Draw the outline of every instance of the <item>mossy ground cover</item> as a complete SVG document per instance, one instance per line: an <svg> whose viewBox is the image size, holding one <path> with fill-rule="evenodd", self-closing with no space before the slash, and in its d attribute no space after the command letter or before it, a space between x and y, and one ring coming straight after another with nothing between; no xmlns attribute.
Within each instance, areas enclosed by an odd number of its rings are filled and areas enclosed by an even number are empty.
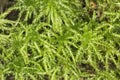
<svg viewBox="0 0 120 80"><path fill-rule="evenodd" d="M90 0L15 0L13 6L13 2L11 7L7 8L3 11L1 11L0 18L0 80L119 80L120 78L120 0L98 0L94 1Z"/></svg>

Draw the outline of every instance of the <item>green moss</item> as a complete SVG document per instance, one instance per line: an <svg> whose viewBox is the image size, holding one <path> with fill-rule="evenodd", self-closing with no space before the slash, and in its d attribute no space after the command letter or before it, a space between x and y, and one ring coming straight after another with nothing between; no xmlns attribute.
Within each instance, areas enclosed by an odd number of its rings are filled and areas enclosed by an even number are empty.
<svg viewBox="0 0 120 80"><path fill-rule="evenodd" d="M119 10L119 1L115 0L115 1L110 0L100 1L96 1L96 9L92 9L92 7L90 4L91 1L85 0L86 1L80 0L36 0L18 0L15 4L0 15L0 80L45 80L83 80L81 79L88 80L104 80L102 79L109 80L118 80L120 75L119 71L120 67L120 38L119 17L120 19ZM9 19L9 14L11 18L17 16L16 19L10 18ZM16 13L12 16L11 13Z"/></svg>

